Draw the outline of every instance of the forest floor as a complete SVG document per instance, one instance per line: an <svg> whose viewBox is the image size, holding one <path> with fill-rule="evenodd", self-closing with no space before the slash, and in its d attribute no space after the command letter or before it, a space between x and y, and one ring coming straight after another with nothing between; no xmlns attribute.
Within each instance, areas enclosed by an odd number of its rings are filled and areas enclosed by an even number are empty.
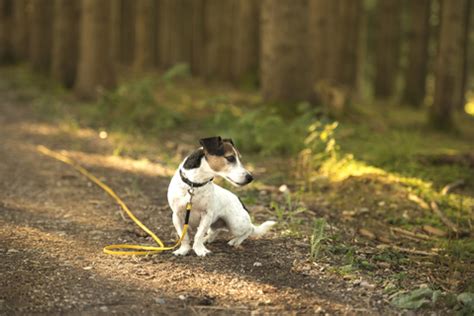
<svg viewBox="0 0 474 316"><path fill-rule="evenodd" d="M223 238L210 245L211 254L203 259L192 255L177 258L168 252L148 257L119 257L102 254L103 246L118 243L153 243L148 237L122 216L119 207L102 191L68 166L38 153L37 146L42 145L65 153L112 187L142 221L148 225L166 244L172 244L176 238L165 196L169 180L180 160L195 147L198 139L204 131L193 125L178 125L149 137L135 137L80 124L81 114L68 106L58 119L54 104L37 105L50 91L41 87L30 89L22 85L11 69L1 69L0 78L0 314L86 312L90 313L217 314L316 314L398 314L403 307L412 309L422 306L421 313L470 313L474 288L474 248L472 237L474 194L474 152L468 135L434 136L430 139L454 147L451 151L432 151L429 143L413 156L407 158L400 146L386 144L383 133L389 133L379 124L365 133L349 122L342 128L341 150L365 152L364 163L349 162L337 168L345 170L344 176L331 172L317 176L318 186L304 191L288 172L289 158L248 155L249 165L259 181L245 188L232 190L244 198L256 223L272 218L279 221L279 226L261 240L247 240L241 249L230 248ZM448 235L448 228L422 204L436 201L463 233ZM425 135L397 134L398 141L423 144ZM437 194L445 185L460 179L465 181L446 195ZM375 128L381 139L375 146L367 140ZM314 219L325 219L325 230L313 226ZM63 103L73 102L69 96L60 95ZM396 164L411 165L399 173ZM311 239L317 251L310 256ZM420 164L410 164L411 159L419 159Z"/></svg>

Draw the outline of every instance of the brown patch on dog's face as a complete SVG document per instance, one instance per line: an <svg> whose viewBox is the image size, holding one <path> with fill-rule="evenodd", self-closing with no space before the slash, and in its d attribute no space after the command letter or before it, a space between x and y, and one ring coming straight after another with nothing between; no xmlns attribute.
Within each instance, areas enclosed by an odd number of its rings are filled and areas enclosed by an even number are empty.
<svg viewBox="0 0 474 316"><path fill-rule="evenodd" d="M226 171L232 164L236 162L236 152L234 148L231 143L223 141L222 146L222 150L218 155L210 154L205 149L205 156L207 161L209 165L214 171L219 172Z"/></svg>

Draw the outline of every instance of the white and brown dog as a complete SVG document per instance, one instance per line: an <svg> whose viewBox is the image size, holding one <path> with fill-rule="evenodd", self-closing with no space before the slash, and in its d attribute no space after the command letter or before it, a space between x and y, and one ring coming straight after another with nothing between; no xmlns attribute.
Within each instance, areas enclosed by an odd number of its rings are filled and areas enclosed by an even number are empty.
<svg viewBox="0 0 474 316"><path fill-rule="evenodd" d="M172 178L168 190L168 201L173 213L173 223L180 237L185 219L186 205L191 199L189 190L193 188L192 210L190 215L188 233L184 238L179 249L174 252L175 255L187 255L191 248L189 233L194 233L194 240L192 248L198 256L204 256L210 252L203 244L211 243L222 230L229 230L233 237L227 244L237 247L248 237L258 237L266 233L275 223L274 221L267 221L257 227L253 225L247 210L238 197L229 191L211 182L215 176L220 176L236 186L244 186L253 180L251 173L244 168L240 160L240 155L231 140L218 137L211 137L200 140L201 147L185 158Z"/></svg>

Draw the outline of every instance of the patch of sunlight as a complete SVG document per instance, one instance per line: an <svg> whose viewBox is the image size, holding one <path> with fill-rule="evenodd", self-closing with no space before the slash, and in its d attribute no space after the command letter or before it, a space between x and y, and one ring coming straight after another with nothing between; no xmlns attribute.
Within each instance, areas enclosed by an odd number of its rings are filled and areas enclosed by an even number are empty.
<svg viewBox="0 0 474 316"><path fill-rule="evenodd" d="M465 112L469 115L474 116L474 99L470 99L465 105Z"/></svg>
<svg viewBox="0 0 474 316"><path fill-rule="evenodd" d="M174 169L170 168L158 163L154 163L145 158L139 159L135 159L113 155L105 155L86 153L78 151L62 151L64 154L85 165L100 167L111 168L127 172L138 173L149 176L158 176L169 177L174 174Z"/></svg>
<svg viewBox="0 0 474 316"><path fill-rule="evenodd" d="M370 166L363 162L354 159L352 155L348 155L342 159L330 159L325 162L321 167L321 173L328 177L332 181L338 182L343 181L348 178L352 176L360 176L368 174L374 174L385 175L386 173L384 170L376 167Z"/></svg>
<svg viewBox="0 0 474 316"><path fill-rule="evenodd" d="M14 238L10 238L10 245L18 249L19 251L28 253L34 250L44 254L53 254L58 255L64 259L71 256L72 251L67 251L73 248L76 253L72 255L74 256L78 253L87 253L97 255L101 255L101 252L89 245L84 241L79 241L77 236L68 236L65 231L46 230L35 227L10 223L3 223L4 230L0 231L0 237L5 240L8 236L2 236L1 233L6 231L13 232Z"/></svg>
<svg viewBox="0 0 474 316"><path fill-rule="evenodd" d="M424 190L432 188L432 182L425 181L419 178L402 176L402 175L396 173L388 172L380 168L368 165L364 162L356 160L351 154L341 159L330 159L323 164L319 171L331 181L336 182L340 182L352 177L357 177L367 175L376 175L383 176L388 182L397 183L402 183L409 186Z"/></svg>
<svg viewBox="0 0 474 316"><path fill-rule="evenodd" d="M7 207L18 210L18 214L24 214L28 218L33 218L38 217L40 221L48 217L48 224L60 223L63 225L72 225L86 229L103 230L114 229L118 229L122 227L115 216L112 220L108 219L108 214L98 214L94 217L90 216L89 212L93 212L103 205L108 205L107 199L101 200L95 200L75 194L67 197L69 202L66 207L62 201L54 202L46 202L43 204L39 204L35 201L15 197L3 199L2 203ZM50 192L48 198L54 201L59 195L54 195ZM58 194L64 196L64 192Z"/></svg>
<svg viewBox="0 0 474 316"><path fill-rule="evenodd" d="M26 123L21 123L16 126L17 130L32 134L43 136L52 136L61 135L65 133L73 132L75 138L83 139L95 137L96 133L92 130L88 129L82 129L75 127L69 123L65 123L57 125L44 124L40 123L33 123L30 122Z"/></svg>

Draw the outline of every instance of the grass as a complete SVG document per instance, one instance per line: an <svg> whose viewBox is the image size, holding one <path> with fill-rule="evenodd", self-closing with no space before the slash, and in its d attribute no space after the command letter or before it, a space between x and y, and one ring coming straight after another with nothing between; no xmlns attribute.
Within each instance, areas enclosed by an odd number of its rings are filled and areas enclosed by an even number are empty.
<svg viewBox="0 0 474 316"><path fill-rule="evenodd" d="M321 243L325 238L325 229L326 223L325 219L320 218L322 219L316 219L313 224L313 231L310 237L310 259L314 260L318 258L321 248Z"/></svg>

